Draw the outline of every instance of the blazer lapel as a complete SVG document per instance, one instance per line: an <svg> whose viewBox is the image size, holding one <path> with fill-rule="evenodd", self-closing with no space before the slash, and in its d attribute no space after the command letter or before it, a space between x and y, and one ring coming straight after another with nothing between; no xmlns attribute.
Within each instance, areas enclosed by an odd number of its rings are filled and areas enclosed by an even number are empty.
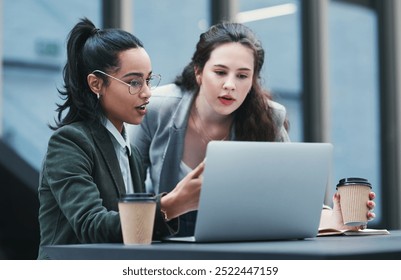
<svg viewBox="0 0 401 280"><path fill-rule="evenodd" d="M120 195L126 193L125 186L116 154L108 132L104 126L100 125L100 127L95 127L98 129L91 128L95 143L97 145L98 151L102 156L104 160L112 178L115 187Z"/></svg>
<svg viewBox="0 0 401 280"><path fill-rule="evenodd" d="M196 94L185 93L179 105L176 112L172 118L173 125L169 128L169 137L167 141L166 148L163 159L163 165L161 170L160 179L159 190L155 190L160 193L164 192L168 192L172 190L178 182L175 178L179 178L180 164L182 159L185 137L188 121L190 110L191 105L195 98Z"/></svg>

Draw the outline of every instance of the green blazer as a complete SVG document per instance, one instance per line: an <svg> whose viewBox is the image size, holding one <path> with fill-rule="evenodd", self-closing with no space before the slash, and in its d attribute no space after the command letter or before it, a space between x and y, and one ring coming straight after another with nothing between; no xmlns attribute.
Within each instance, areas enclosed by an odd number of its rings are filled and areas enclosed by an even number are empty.
<svg viewBox="0 0 401 280"><path fill-rule="evenodd" d="M38 193L40 203L39 216L40 232L41 238L38 259L47 259L48 257L41 248L46 245L61 244L96 243L122 243L122 234L118 209L118 200L121 194L125 193L125 187L120 168L109 133L106 128L101 125L95 127L84 122L77 122L58 129L51 137L48 144L48 149L43 162L40 177ZM145 192L145 173L141 158L136 148L132 146L130 161L131 170L135 192ZM158 239L164 236L174 234L178 226L175 222L166 224L160 209L160 195L158 195L153 238Z"/></svg>

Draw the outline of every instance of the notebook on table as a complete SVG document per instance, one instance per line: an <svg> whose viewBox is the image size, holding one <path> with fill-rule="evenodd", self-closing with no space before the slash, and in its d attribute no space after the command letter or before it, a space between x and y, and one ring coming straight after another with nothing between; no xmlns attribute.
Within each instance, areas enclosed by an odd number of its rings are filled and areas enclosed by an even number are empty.
<svg viewBox="0 0 401 280"><path fill-rule="evenodd" d="M206 161L194 236L188 237L169 237L169 241L206 242L251 241L301 239L317 236L321 213L326 187L329 181L332 159L332 145L328 143L272 142L213 141L208 144L206 154Z"/></svg>

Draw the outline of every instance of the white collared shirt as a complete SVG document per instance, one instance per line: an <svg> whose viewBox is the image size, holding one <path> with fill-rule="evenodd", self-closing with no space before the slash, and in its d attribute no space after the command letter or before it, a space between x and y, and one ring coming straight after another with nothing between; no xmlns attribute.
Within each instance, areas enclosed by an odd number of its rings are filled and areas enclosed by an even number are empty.
<svg viewBox="0 0 401 280"><path fill-rule="evenodd" d="M129 193L134 193L133 183L130 168L128 155L131 155L131 148L129 139L129 135L126 132L126 128L124 123L123 131L121 135L113 124L107 119L104 125L109 132L114 136L111 137L112 141L121 170L123 179L125 184L126 192ZM128 149L128 154L127 153Z"/></svg>

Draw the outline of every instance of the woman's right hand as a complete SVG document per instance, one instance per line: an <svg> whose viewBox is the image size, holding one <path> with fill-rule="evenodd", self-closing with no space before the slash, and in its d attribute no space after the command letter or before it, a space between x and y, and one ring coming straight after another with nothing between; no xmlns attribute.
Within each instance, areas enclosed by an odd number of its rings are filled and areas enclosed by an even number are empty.
<svg viewBox="0 0 401 280"><path fill-rule="evenodd" d="M204 170L205 164L203 161L198 166L186 175L176 186L173 190L161 198L161 209L166 213L169 220L191 211L197 210L198 208L200 193L202 182L202 174Z"/></svg>

